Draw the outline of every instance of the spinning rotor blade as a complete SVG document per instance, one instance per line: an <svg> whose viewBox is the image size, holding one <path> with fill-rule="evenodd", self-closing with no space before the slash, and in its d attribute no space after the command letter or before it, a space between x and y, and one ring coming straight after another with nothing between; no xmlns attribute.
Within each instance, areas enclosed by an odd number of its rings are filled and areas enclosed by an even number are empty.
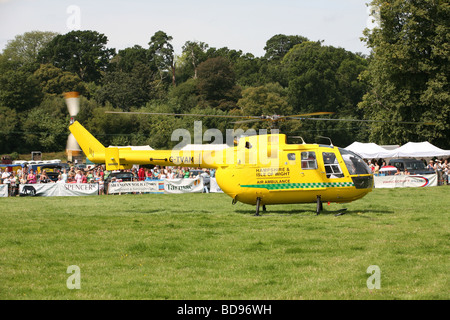
<svg viewBox="0 0 450 320"><path fill-rule="evenodd" d="M231 118L251 118L251 116L242 116L222 115L216 115L196 114L188 114L168 113L160 113L140 112L127 112L109 111L105 111L105 113L112 114L129 114L150 115L160 115L181 116L189 116L206 117L210 117Z"/></svg>
<svg viewBox="0 0 450 320"><path fill-rule="evenodd" d="M71 133L68 138L66 145L66 151L81 151L81 149L76 140L73 134Z"/></svg>
<svg viewBox="0 0 450 320"><path fill-rule="evenodd" d="M73 123L75 118L79 112L80 111L79 94L78 92L69 92L64 94L66 104L71 118L69 123ZM68 136L68 139L66 145L66 151L81 151L81 149L72 133Z"/></svg>
<svg viewBox="0 0 450 320"><path fill-rule="evenodd" d="M105 111L105 113L112 114L127 114L150 115L159 115L182 116L186 116L209 117L226 118L230 118L251 119L244 122L260 121L264 120L273 121L283 120L288 118L297 117L310 116L317 115L334 114L334 112L321 112L309 113L297 115L290 115L286 116L274 115L249 116L231 115L217 115L195 114L189 114L167 113L162 113L140 112L134 112L112 111ZM232 122L235 123L245 123L242 121Z"/></svg>
<svg viewBox="0 0 450 320"><path fill-rule="evenodd" d="M383 123L389 123L408 124L412 124L416 125L420 124L425 125L436 125L436 123L432 122L419 122L399 121L379 120L369 120L349 119L334 119L314 118L293 118L296 120L305 120L326 121L336 121L357 122L362 122Z"/></svg>
<svg viewBox="0 0 450 320"><path fill-rule="evenodd" d="M281 118L293 118L309 116L320 115L326 115L335 114L335 112L315 112L313 113L309 113L297 115L281 116Z"/></svg>
<svg viewBox="0 0 450 320"><path fill-rule="evenodd" d="M69 92L64 94L66 103L69 113L71 117L75 117L79 112L80 111L79 98L79 93L77 92Z"/></svg>
<svg viewBox="0 0 450 320"><path fill-rule="evenodd" d="M232 122L230 122L236 124L247 123L256 122L266 120L268 119L253 119L251 120L244 120Z"/></svg>

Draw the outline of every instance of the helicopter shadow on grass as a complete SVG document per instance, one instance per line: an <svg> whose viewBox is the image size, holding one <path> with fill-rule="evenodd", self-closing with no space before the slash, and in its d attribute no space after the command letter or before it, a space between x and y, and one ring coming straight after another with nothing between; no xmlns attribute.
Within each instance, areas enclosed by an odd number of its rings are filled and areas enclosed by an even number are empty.
<svg viewBox="0 0 450 320"><path fill-rule="evenodd" d="M334 211L330 210L322 210L319 215L330 216L344 216L348 215L355 216L368 219L374 219L373 214L394 214L394 211L390 210L352 210L343 209ZM317 216L316 210L312 209L288 209L290 210L282 209L267 209L267 211L260 211L259 215L262 217L269 216L306 216L304 217L313 216ZM255 216L255 211L240 209L235 211L236 213L246 215L251 215Z"/></svg>

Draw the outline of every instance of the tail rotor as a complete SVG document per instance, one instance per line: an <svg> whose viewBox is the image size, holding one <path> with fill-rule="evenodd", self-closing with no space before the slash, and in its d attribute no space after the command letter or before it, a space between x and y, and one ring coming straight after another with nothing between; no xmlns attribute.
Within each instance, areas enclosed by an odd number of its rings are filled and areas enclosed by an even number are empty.
<svg viewBox="0 0 450 320"><path fill-rule="evenodd" d="M69 92L64 94L67 107L70 117L70 124L74 124L75 118L78 114L80 110L79 93L77 92ZM68 161L72 161L72 157L81 153L81 149L74 136L71 132L67 141L66 148L66 152L68 156Z"/></svg>

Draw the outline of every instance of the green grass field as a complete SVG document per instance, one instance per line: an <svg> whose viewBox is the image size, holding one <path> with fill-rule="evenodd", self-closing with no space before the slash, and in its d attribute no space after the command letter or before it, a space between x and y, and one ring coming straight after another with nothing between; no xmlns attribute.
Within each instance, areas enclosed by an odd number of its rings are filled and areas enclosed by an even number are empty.
<svg viewBox="0 0 450 320"><path fill-rule="evenodd" d="M200 299L204 300L255 299L295 300L302 299L449 299L449 230L450 186L427 188L379 189L374 191L361 200L345 205L324 205L325 210L348 208L348 214L336 217L330 212L315 216L315 204L273 206L261 217L254 217L254 207L241 204L231 205L231 198L223 194L143 195L100 196L96 197L0 198L0 299ZM81 289L68 290L66 283L68 277L67 268L73 264L80 268ZM370 265L377 265L381 272L381 289L368 289L367 280L371 275L366 271Z"/></svg>

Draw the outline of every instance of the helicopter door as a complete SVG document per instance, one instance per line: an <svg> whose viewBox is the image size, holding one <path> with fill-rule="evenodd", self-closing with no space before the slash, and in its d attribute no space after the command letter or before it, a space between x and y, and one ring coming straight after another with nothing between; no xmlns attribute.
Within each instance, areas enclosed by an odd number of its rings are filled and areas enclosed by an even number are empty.
<svg viewBox="0 0 450 320"><path fill-rule="evenodd" d="M344 175L336 157L335 153L327 152L323 152L323 158L326 176L329 179L342 178L345 176Z"/></svg>

